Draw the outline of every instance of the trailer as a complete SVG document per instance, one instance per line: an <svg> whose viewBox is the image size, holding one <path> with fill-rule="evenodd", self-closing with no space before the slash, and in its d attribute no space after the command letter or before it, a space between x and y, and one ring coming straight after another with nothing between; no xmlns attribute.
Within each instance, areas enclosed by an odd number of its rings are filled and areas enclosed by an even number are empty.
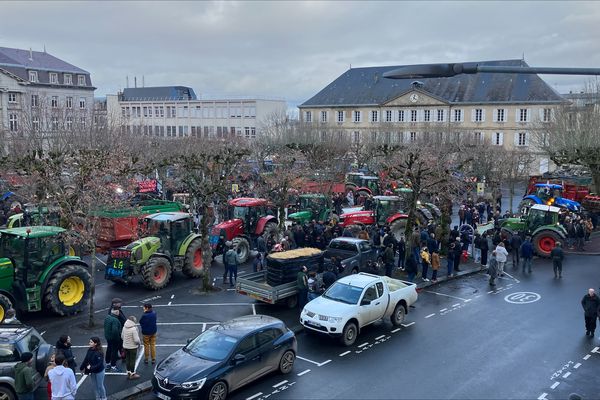
<svg viewBox="0 0 600 400"><path fill-rule="evenodd" d="M236 284L236 292L238 293L269 304L284 303L290 308L297 307L297 297L298 291L296 281L292 282L284 283L280 285L272 286L267 283L267 270L251 273L238 278Z"/></svg>

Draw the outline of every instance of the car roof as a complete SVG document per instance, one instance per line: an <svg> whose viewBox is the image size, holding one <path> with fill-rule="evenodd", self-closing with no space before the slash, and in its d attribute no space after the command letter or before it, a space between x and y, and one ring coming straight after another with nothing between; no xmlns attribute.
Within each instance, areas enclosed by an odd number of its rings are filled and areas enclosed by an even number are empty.
<svg viewBox="0 0 600 400"><path fill-rule="evenodd" d="M184 212L162 212L160 213L151 214L145 217L147 219L151 219L155 221L171 221L169 222L178 221L184 219L189 219L191 214Z"/></svg>
<svg viewBox="0 0 600 400"><path fill-rule="evenodd" d="M4 324L0 324L0 343L11 343L16 341L23 336L24 336L32 330L32 327L27 326L22 324L8 324L2 323Z"/></svg>
<svg viewBox="0 0 600 400"><path fill-rule="evenodd" d="M532 206L531 205L531 209L546 211L554 212L558 213L560 210L560 208L543 204L536 204Z"/></svg>
<svg viewBox="0 0 600 400"><path fill-rule="evenodd" d="M374 278L379 280L379 276L374 275L366 273L359 273L357 274L352 274L344 277L338 280L337 282L349 285L351 286L363 288L368 286L374 282Z"/></svg>
<svg viewBox="0 0 600 400"><path fill-rule="evenodd" d="M398 201L402 199L398 196L375 196L373 197L375 200L386 201Z"/></svg>
<svg viewBox="0 0 600 400"><path fill-rule="evenodd" d="M1 229L0 233L9 235L18 236L22 238L40 238L54 236L61 233L67 231L63 228L54 226L28 226L26 227L22 227L6 229Z"/></svg>
<svg viewBox="0 0 600 400"><path fill-rule="evenodd" d="M273 317L265 315L249 315L222 322L211 329L217 330L229 336L240 338L256 330L271 326L284 326L282 321Z"/></svg>

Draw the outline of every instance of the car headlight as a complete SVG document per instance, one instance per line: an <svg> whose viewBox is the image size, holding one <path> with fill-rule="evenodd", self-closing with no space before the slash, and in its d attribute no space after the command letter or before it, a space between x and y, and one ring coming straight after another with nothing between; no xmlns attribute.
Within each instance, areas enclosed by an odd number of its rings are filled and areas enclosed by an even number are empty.
<svg viewBox="0 0 600 400"><path fill-rule="evenodd" d="M190 381L182 383L181 386L182 388L187 390L194 391L201 389L206 381L206 377L199 380L194 381Z"/></svg>
<svg viewBox="0 0 600 400"><path fill-rule="evenodd" d="M332 316L328 317L329 322L334 323L339 323L343 320L342 319L341 317L330 317Z"/></svg>

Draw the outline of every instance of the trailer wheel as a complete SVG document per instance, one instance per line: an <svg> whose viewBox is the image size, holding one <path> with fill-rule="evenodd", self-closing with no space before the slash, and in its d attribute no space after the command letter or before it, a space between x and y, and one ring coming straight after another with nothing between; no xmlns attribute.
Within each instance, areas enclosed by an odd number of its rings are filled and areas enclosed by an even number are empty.
<svg viewBox="0 0 600 400"><path fill-rule="evenodd" d="M202 244L200 239L195 239L190 243L186 252L185 259L182 271L187 277L193 278L197 278L201 276L203 272L203 267L202 250L201 248Z"/></svg>
<svg viewBox="0 0 600 400"><path fill-rule="evenodd" d="M149 289L156 290L164 288L170 281L172 274L172 270L170 262L165 257L154 257L149 260L142 270L142 278L144 286Z"/></svg>
<svg viewBox="0 0 600 400"><path fill-rule="evenodd" d="M0 295L0 322L1 324L4 320L6 316L6 311L9 309L14 308L10 299L4 295Z"/></svg>
<svg viewBox="0 0 600 400"><path fill-rule="evenodd" d="M47 308L51 311L62 316L75 314L82 311L84 306L87 302L91 292L91 277L85 266L74 264L65 264L58 268L52 275L48 282L44 295L44 301Z"/></svg>

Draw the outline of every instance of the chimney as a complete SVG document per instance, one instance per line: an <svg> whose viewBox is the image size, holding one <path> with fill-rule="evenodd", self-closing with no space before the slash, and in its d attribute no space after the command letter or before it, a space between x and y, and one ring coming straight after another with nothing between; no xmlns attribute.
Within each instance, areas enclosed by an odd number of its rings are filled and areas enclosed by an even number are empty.
<svg viewBox="0 0 600 400"><path fill-rule="evenodd" d="M30 48L29 53L29 60L32 61L33 61L33 57L32 48Z"/></svg>
<svg viewBox="0 0 600 400"><path fill-rule="evenodd" d="M137 78L138 77L134 76L134 88L137 88Z"/></svg>

